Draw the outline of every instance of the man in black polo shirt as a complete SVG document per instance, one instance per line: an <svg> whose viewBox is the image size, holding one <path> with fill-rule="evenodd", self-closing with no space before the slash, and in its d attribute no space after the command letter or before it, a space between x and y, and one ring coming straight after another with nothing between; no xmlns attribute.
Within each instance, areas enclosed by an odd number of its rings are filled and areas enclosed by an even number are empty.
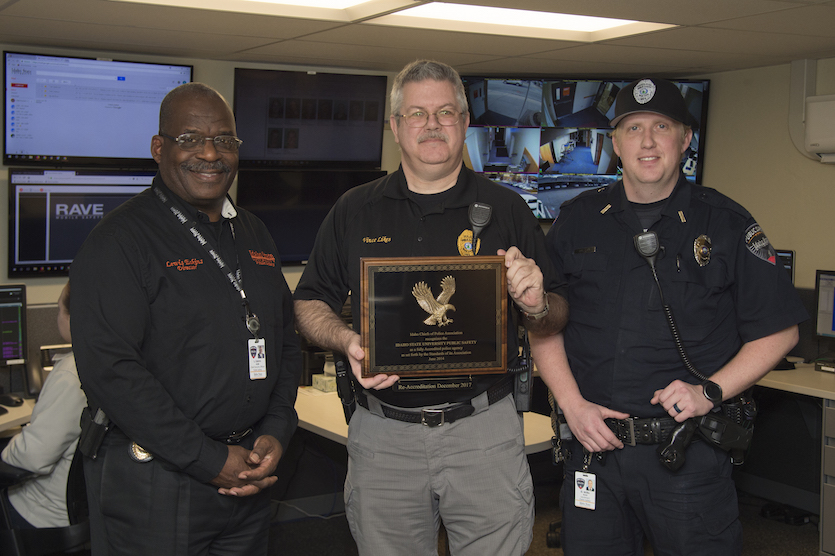
<svg viewBox="0 0 835 556"><path fill-rule="evenodd" d="M349 329L337 315L350 291L354 328L360 331L360 257L470 256L503 254L508 268L508 291L530 333L557 333L568 316L565 300L551 292L557 288L537 220L520 196L468 171L462 164L464 140L469 118L463 85L456 71L438 62L418 61L406 66L395 80L391 95L391 125L402 152L402 167L393 174L349 191L339 200L320 229L312 255L294 295L299 330L317 344L346 354L351 364L360 405L351 419L348 438L349 468L345 486L346 512L361 555L436 554L438 523L443 520L453 554L523 554L530 544L533 519L533 495L520 420L511 395L512 381L506 375L482 375L468 382L467 389L423 391L417 387L398 391L397 376L378 375L368 379L360 379L360 361L365 357L358 334ZM388 416L419 413L424 408L454 408L472 404L473 414L433 428ZM476 201L493 206L493 218L473 247L467 208ZM508 364L515 364L518 351L515 329L508 332Z"/></svg>
<svg viewBox="0 0 835 556"><path fill-rule="evenodd" d="M276 247L264 224L250 213L234 206L227 194L237 171L239 141L231 108L215 90L198 82L175 87L161 102L159 132L151 141L151 151L160 168L151 187L111 212L90 234L71 267L73 338L79 375L92 411L83 420L81 446L91 446L96 428L89 420L111 424L99 447L82 450L90 504L93 555L160 555L225 554L266 555L270 512L269 487L278 479L272 474L298 423L294 407L301 362L290 293L283 276Z"/></svg>
<svg viewBox="0 0 835 556"><path fill-rule="evenodd" d="M580 195L564 204L546 240L558 273L567 283L571 317L562 342L552 342L536 353L538 368L563 411L574 440L563 442L566 454L561 545L567 555L584 556L594 554L643 555L643 535L648 536L655 555L738 555L741 551L741 529L729 455L705 440L695 441L686 449L684 465L676 472L661 464L657 448L680 422L705 415L738 396L765 375L798 342L797 324L808 317L763 231L746 210L718 192L688 182L680 170L682 155L691 143L693 123L678 88L667 80L645 79L631 83L618 93L612 126L614 150L622 161L623 179L607 187ZM675 342L663 305L670 306L681 338ZM684 364L679 346L691 365Z"/></svg>

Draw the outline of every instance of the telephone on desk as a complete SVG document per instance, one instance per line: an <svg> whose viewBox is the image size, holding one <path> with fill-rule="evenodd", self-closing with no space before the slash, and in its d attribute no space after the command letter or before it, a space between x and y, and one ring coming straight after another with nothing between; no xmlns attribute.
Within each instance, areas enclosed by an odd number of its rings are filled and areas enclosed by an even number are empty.
<svg viewBox="0 0 835 556"><path fill-rule="evenodd" d="M783 359L774 366L773 370L791 370L796 368L795 363L790 362L785 356Z"/></svg>

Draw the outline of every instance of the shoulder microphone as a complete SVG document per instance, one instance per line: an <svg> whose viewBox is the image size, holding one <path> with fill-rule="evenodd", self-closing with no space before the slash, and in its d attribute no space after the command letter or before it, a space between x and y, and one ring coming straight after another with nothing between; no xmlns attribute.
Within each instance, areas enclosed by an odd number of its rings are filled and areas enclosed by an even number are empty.
<svg viewBox="0 0 835 556"><path fill-rule="evenodd" d="M477 247L477 240L481 232L490 222L492 214L492 207L486 203L475 202L470 205L468 214L469 222L472 228L473 237L472 238L472 246L471 251L475 254Z"/></svg>

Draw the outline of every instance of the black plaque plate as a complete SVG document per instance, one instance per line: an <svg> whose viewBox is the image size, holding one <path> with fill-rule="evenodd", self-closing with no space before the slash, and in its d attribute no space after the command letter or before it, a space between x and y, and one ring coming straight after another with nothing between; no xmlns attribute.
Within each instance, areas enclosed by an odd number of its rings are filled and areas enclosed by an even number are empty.
<svg viewBox="0 0 835 556"><path fill-rule="evenodd" d="M395 374L401 376L435 376L502 373L507 369L507 295L504 256L480 256L476 257L362 258L361 293L362 320L361 341L367 357L363 360L362 376L369 377L379 374Z"/></svg>

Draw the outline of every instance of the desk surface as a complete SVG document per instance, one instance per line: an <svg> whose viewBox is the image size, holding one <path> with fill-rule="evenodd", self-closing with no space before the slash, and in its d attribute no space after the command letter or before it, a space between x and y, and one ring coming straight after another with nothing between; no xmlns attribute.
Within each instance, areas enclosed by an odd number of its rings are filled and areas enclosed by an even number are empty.
<svg viewBox="0 0 835 556"><path fill-rule="evenodd" d="M797 393L830 400L835 400L835 373L816 371L813 364L805 363L797 363L795 369L785 370L775 370L770 372L758 382L758 385L790 392Z"/></svg>
<svg viewBox="0 0 835 556"><path fill-rule="evenodd" d="M325 393L310 387L300 387L295 407L299 418L299 426L314 433L344 445L347 444L348 427L346 423L340 400L335 392ZM540 452L551 448L551 439L553 435L550 417L530 412L525 412L524 417L525 451L529 454Z"/></svg>
<svg viewBox="0 0 835 556"><path fill-rule="evenodd" d="M24 399L24 404L18 407L1 406L9 411L0 416L0 432L20 426L29 422L35 403L35 399Z"/></svg>

